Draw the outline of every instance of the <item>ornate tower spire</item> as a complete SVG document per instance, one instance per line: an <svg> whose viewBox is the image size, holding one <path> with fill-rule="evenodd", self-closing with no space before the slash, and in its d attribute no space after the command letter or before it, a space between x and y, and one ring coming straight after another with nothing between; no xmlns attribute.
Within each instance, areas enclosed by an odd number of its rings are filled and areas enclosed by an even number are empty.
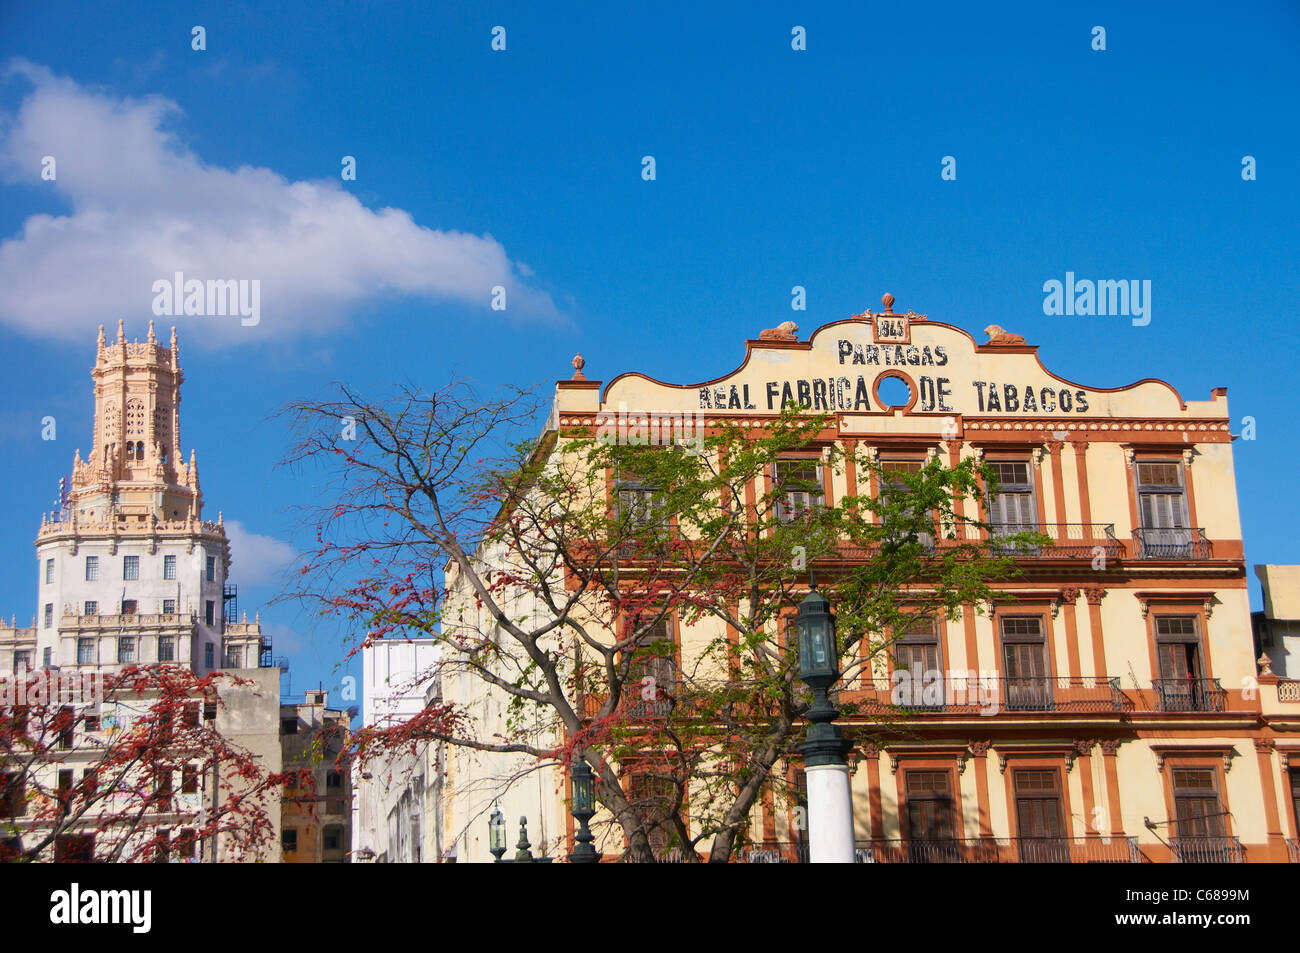
<svg viewBox="0 0 1300 953"><path fill-rule="evenodd" d="M156 330L151 320L146 342L127 342L123 320L119 320L117 338L112 347L106 345L102 326L99 331L96 361L93 371L95 408L92 452L84 463L78 454L74 462L72 488L74 507L103 520L116 510L119 519L184 520L197 505L196 492L187 485L179 439L179 389L183 376L176 362L176 335L173 327L170 350L158 346Z"/></svg>

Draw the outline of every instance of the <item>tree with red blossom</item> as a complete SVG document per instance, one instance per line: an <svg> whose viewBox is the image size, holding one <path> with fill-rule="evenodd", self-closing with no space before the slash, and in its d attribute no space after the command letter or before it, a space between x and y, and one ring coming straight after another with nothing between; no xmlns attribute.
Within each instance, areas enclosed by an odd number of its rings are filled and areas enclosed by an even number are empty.
<svg viewBox="0 0 1300 953"><path fill-rule="evenodd" d="M48 669L15 674L0 690L0 859L13 862L56 861L150 862L213 859L214 842L223 862L265 857L274 841L282 776L265 768L254 754L217 731L217 716L230 693L246 686L246 681L223 671L201 676L182 666L154 665L110 671L60 672Z"/></svg>
<svg viewBox="0 0 1300 953"><path fill-rule="evenodd" d="M1035 535L1003 537L991 549L979 504L994 473L970 458L947 467L937 458L904 470L836 445L830 419L790 406L760 429L719 422L688 440L663 440L641 415L611 434L549 421L539 439L520 440L521 431L536 424L539 407L526 393L482 400L463 382L430 393L409 385L373 401L342 386L335 400L297 402L288 409L297 438L286 462L317 469L329 499L311 520L316 543L301 568L293 594L364 626L364 642L408 636L433 637L442 652L432 677L502 698L505 730L492 731L449 690L414 719L359 732L362 755L428 743L565 765L583 757L596 774L598 799L631 861L729 859L750 835L750 814L768 792L789 797L789 771L812 695L797 679L797 646L789 625L797 600L808 592L811 569L837 609L843 710L853 713L856 680L877 670L897 634L914 621L989 601L992 581L1014 575L1014 548L1036 543ZM852 464L862 491L825 500L825 474Z"/></svg>

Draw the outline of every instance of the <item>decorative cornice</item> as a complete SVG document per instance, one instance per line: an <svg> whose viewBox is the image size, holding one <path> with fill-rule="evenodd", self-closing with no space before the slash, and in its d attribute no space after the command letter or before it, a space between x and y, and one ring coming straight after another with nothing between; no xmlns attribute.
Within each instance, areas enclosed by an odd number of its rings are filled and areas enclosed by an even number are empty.
<svg viewBox="0 0 1300 953"><path fill-rule="evenodd" d="M1150 750L1156 755L1157 770L1163 772L1166 758L1191 757L1204 757L1217 756L1222 758L1225 772L1230 772L1232 759L1237 756L1236 747L1229 743L1223 744L1175 745L1153 745Z"/></svg>
<svg viewBox="0 0 1300 953"><path fill-rule="evenodd" d="M1207 619L1211 617L1215 600L1215 593L1210 591L1157 592L1139 591L1134 594L1140 603L1141 616L1144 620L1148 618L1151 606L1163 604L1180 604L1195 603L1201 605Z"/></svg>

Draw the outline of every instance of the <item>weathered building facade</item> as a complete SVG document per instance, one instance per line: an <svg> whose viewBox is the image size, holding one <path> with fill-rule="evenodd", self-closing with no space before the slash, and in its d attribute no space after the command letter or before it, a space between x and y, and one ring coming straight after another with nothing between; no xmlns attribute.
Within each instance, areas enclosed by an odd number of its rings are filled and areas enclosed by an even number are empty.
<svg viewBox="0 0 1300 953"><path fill-rule="evenodd" d="M1189 401L1159 378L1111 389L1076 384L1051 373L1024 339L992 325L983 344L957 326L894 310L887 294L883 309L822 325L803 341L787 326L749 340L740 367L703 384L675 385L627 372L605 384L582 375L558 383L548 430L558 437L590 433L617 416L632 413L762 429L791 401L832 420L803 455L815 466L820 448L837 447L851 453L843 467L816 466L822 502L882 489L860 484L852 453L906 469L937 456L952 465L969 456L994 467L1000 487L981 502L982 536L1034 531L1049 541L1014 551L1018 574L998 586L1008 597L905 634L867 673L839 686L839 702L857 712L840 720L856 743L850 756L860 862L1175 861L1241 862L1297 859L1300 698L1293 683L1261 669L1254 650L1226 390ZM746 857L795 860L800 855L800 804L768 797L752 815ZM527 801L562 823L566 783L558 766L548 794L530 790ZM719 634L706 623L670 626L682 659ZM488 717L493 704L482 687L447 685L450 698L459 690ZM484 782L490 769L471 767L450 776L452 790ZM900 707L899 670L927 675ZM794 791L800 788L799 766L784 764ZM877 730L886 715L903 729ZM945 527L936 527L934 546L945 546Z"/></svg>

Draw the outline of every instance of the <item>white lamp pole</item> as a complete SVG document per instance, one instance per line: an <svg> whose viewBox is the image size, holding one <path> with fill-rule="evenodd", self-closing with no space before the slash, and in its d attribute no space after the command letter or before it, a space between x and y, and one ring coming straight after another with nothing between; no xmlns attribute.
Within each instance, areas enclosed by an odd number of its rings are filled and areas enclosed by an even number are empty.
<svg viewBox="0 0 1300 953"><path fill-rule="evenodd" d="M814 704L807 714L810 725L806 740L798 747L804 759L807 782L809 857L811 863L855 863L855 838L850 777L846 757L851 743L845 740L839 727L833 723L839 712L829 701L827 690L838 677L838 655L833 616L828 602L814 587L799 605L798 618L800 678L814 690Z"/></svg>

